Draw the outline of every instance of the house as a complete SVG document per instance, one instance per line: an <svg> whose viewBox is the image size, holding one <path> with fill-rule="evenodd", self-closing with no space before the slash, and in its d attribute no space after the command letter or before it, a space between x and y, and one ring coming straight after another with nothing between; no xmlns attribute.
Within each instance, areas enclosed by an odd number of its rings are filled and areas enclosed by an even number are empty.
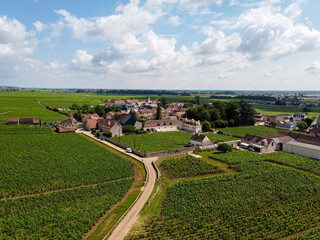
<svg viewBox="0 0 320 240"><path fill-rule="evenodd" d="M305 143L301 142L293 141L292 141L285 143L283 146L283 151L286 152L295 154L299 155L316 159L320 160L320 144L319 146Z"/></svg>
<svg viewBox="0 0 320 240"><path fill-rule="evenodd" d="M19 118L9 118L7 124L10 125L19 125Z"/></svg>
<svg viewBox="0 0 320 240"><path fill-rule="evenodd" d="M150 131L176 131L180 129L182 124L176 117L174 117L169 119L153 120L149 120L145 122L143 130Z"/></svg>
<svg viewBox="0 0 320 240"><path fill-rule="evenodd" d="M105 114L106 119L114 119L115 117L115 113L111 111L109 111L109 112Z"/></svg>
<svg viewBox="0 0 320 240"><path fill-rule="evenodd" d="M254 149L256 151L261 153L265 153L282 150L283 146L283 144L293 140L291 137L282 135L281 134L271 133L267 133L261 137L249 134L242 138L240 142L240 146L245 148L250 147Z"/></svg>
<svg viewBox="0 0 320 240"><path fill-rule="evenodd" d="M315 137L320 137L320 127L314 127L310 130L309 135Z"/></svg>
<svg viewBox="0 0 320 240"><path fill-rule="evenodd" d="M77 121L72 117L68 117L68 118L60 123L59 122L56 126L59 133L74 132L75 132L75 131L77 127Z"/></svg>
<svg viewBox="0 0 320 240"><path fill-rule="evenodd" d="M286 136L290 136L293 139L298 142L314 145L320 146L320 137L304 134L299 134L291 132L278 131L278 133Z"/></svg>
<svg viewBox="0 0 320 240"><path fill-rule="evenodd" d="M191 144L194 146L198 146L203 149L212 148L214 147L214 144L212 142L207 136L199 134L200 133L196 133L191 137L190 141L190 145Z"/></svg>
<svg viewBox="0 0 320 240"><path fill-rule="evenodd" d="M121 136L123 135L122 131L122 127L121 124L120 124L114 120L106 119L101 119L97 121L97 126L99 131L104 132L110 132L112 133L112 137L117 136Z"/></svg>
<svg viewBox="0 0 320 240"><path fill-rule="evenodd" d="M99 119L103 119L97 114L83 114L82 117L82 121L84 129L88 131L91 131L92 128L96 128L97 126L97 120Z"/></svg>
<svg viewBox="0 0 320 240"><path fill-rule="evenodd" d="M197 121L193 119L183 118L182 119L182 123L181 130L193 133L198 133L202 131L202 126L199 120Z"/></svg>
<svg viewBox="0 0 320 240"><path fill-rule="evenodd" d="M296 123L294 122L286 122L288 123L276 124L275 128L281 130L285 130L290 131L295 130L296 126Z"/></svg>
<svg viewBox="0 0 320 240"><path fill-rule="evenodd" d="M308 118L308 114L304 113L295 113L293 116L293 120L294 122L298 122L302 120L303 119Z"/></svg>
<svg viewBox="0 0 320 240"><path fill-rule="evenodd" d="M267 121L272 122L285 122L289 120L292 116L289 114L279 114L277 115L273 115L267 116Z"/></svg>

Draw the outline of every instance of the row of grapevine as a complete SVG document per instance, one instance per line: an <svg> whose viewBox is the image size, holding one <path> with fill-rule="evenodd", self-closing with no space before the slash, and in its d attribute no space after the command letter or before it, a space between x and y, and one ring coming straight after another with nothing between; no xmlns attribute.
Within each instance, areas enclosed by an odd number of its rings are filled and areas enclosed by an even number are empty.
<svg viewBox="0 0 320 240"><path fill-rule="evenodd" d="M160 165L162 172L164 172L167 177L171 178L178 178L195 176L215 173L220 172L218 168L199 159L189 155L188 156L171 158L166 160L162 161Z"/></svg>

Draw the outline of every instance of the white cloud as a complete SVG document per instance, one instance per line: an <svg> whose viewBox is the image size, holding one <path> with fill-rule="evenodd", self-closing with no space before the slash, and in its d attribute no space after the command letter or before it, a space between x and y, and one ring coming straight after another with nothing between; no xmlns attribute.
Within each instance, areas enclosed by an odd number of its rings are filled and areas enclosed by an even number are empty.
<svg viewBox="0 0 320 240"><path fill-rule="evenodd" d="M306 70L308 73L315 74L320 74L320 62L316 61L317 62L314 62L307 67Z"/></svg>
<svg viewBox="0 0 320 240"><path fill-rule="evenodd" d="M288 16L289 18L294 19L295 19L301 15L302 11L298 3L293 3L287 7L284 11L284 14Z"/></svg>
<svg viewBox="0 0 320 240"><path fill-rule="evenodd" d="M17 42L21 41L25 39L27 35L26 28L23 24L18 21L19 20L7 18L7 16L3 16L1 17L0 18L0 43L4 44L9 43Z"/></svg>
<svg viewBox="0 0 320 240"><path fill-rule="evenodd" d="M213 4L220 5L221 5L224 0L180 0L180 6L187 9L195 9L202 6L208 6Z"/></svg>
<svg viewBox="0 0 320 240"><path fill-rule="evenodd" d="M48 27L47 25L40 22L41 21L37 21L32 24L35 26L35 27L38 33L42 32L42 31Z"/></svg>
<svg viewBox="0 0 320 240"><path fill-rule="evenodd" d="M180 20L178 16L171 16L170 18L169 16L168 23L174 26L179 26L180 24Z"/></svg>
<svg viewBox="0 0 320 240"><path fill-rule="evenodd" d="M234 29L239 28L245 28L245 31L242 37L242 42L239 48L240 51L251 56L251 60L268 59L278 59L285 56L299 51L314 50L320 46L320 32L298 23L294 23L291 19L283 15L278 8L270 6L266 6L249 10L239 16L237 23L233 27Z"/></svg>

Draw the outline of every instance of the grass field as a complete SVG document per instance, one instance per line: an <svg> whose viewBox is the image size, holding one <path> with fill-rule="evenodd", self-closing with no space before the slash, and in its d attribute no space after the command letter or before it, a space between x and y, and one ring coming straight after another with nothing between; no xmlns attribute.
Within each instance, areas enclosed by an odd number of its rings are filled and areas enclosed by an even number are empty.
<svg viewBox="0 0 320 240"><path fill-rule="evenodd" d="M245 136L246 134L250 134L254 135L261 136L265 134L270 132L275 133L279 131L278 129L274 128L267 127L263 126L243 126L239 127L230 127L218 129L223 132L236 134L238 135Z"/></svg>
<svg viewBox="0 0 320 240"><path fill-rule="evenodd" d="M205 153L205 156L211 156L214 162L219 161L222 165L227 164L237 172L200 179L174 181L161 180L159 184L163 184L160 189L166 189L165 193L160 190L153 200L159 210L154 209L151 202L143 211L147 217L141 216L144 221L137 224L128 239L278 239L291 236L295 239L315 239L319 236L320 194L320 176L313 175L306 171L297 170L273 165L266 161L271 158L285 162L290 159L291 154L278 153L272 154L259 154L246 151L239 151L225 154L219 152ZM153 212L154 216L147 215L148 209ZM299 164L300 159L292 159L295 161ZM306 158L305 161L314 161ZM290 165L294 165L291 161Z"/></svg>
<svg viewBox="0 0 320 240"><path fill-rule="evenodd" d="M300 107L290 107L284 106L266 105L252 105L256 112L262 113L268 115L285 114L292 114L292 115L297 112L302 112L302 108ZM315 117L319 117L320 113L320 109L318 109L312 108L312 112L308 112L308 117L312 118Z"/></svg>
<svg viewBox="0 0 320 240"><path fill-rule="evenodd" d="M0 125L0 150L1 154L0 163L0 239L23 239L27 238L38 239L42 238L73 239L79 239L103 216L110 207L122 199L133 183L134 169L132 163L117 155L74 133L62 134L53 133L50 128L33 126L12 126Z"/></svg>

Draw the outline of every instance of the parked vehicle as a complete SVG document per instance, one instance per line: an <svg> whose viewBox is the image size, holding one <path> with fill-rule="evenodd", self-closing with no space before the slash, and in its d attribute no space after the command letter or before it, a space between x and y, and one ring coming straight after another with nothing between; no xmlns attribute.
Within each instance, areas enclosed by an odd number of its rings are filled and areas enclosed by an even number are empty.
<svg viewBox="0 0 320 240"><path fill-rule="evenodd" d="M246 148L250 151L254 152L255 150L251 147Z"/></svg>
<svg viewBox="0 0 320 240"><path fill-rule="evenodd" d="M131 148L126 148L126 152L131 153L133 152Z"/></svg>

